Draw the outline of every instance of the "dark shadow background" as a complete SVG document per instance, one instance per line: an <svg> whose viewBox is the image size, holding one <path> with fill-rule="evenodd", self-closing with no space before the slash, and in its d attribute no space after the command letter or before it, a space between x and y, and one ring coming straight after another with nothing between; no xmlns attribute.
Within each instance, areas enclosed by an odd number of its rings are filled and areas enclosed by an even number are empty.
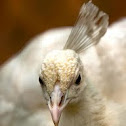
<svg viewBox="0 0 126 126"><path fill-rule="evenodd" d="M82 2L87 2L87 0L0 0L0 64L1 64L10 57L23 47L26 42L32 37L39 33L49 29L52 28L63 26L69 26L73 25L77 17L80 6L84 3ZM97 5L101 9L110 15L110 23L114 22L122 17L126 16L126 0L93 0L93 3Z"/></svg>

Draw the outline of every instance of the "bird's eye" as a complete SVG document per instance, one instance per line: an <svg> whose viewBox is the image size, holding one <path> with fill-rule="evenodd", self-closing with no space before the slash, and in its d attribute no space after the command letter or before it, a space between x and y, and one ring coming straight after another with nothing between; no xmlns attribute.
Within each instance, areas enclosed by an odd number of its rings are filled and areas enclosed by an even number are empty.
<svg viewBox="0 0 126 126"><path fill-rule="evenodd" d="M44 83L43 80L39 77L39 82L43 87Z"/></svg>
<svg viewBox="0 0 126 126"><path fill-rule="evenodd" d="M75 83L77 85L79 85L81 81L81 78L80 73Z"/></svg>

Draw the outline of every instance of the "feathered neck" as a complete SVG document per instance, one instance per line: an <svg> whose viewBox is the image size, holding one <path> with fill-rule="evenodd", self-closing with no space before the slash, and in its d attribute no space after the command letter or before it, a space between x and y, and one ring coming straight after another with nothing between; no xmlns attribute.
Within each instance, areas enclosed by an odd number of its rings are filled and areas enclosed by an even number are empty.
<svg viewBox="0 0 126 126"><path fill-rule="evenodd" d="M62 114L61 121L60 119L60 124L59 126L91 126L110 126L109 117L107 115L107 109L105 101L95 89L92 85L88 84L85 88L85 90L84 90L80 100L77 103L68 105L68 106L64 111Z"/></svg>

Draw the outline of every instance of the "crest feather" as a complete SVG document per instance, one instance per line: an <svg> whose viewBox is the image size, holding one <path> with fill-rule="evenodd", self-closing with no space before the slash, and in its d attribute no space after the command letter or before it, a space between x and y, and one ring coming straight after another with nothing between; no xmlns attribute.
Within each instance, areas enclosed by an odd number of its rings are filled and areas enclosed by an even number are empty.
<svg viewBox="0 0 126 126"><path fill-rule="evenodd" d="M90 1L86 4L83 4L79 14L78 20L76 24L73 28L69 37L65 45L64 49L71 49L79 53L83 51L92 45L94 45L98 43L100 39L105 33L107 29L108 24L108 20L109 18L107 14L101 11L98 10L100 9L96 6Z"/></svg>

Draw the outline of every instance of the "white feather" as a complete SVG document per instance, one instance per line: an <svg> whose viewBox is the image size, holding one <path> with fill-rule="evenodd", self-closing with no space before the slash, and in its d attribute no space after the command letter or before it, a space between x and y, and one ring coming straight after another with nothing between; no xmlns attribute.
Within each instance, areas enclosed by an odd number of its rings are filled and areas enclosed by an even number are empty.
<svg viewBox="0 0 126 126"><path fill-rule="evenodd" d="M86 4L83 5L80 11L77 23L73 28L69 37L65 45L64 49L72 49L78 53L79 53L83 51L92 45L94 45L98 43L101 38L105 33L107 29L108 25L108 15L105 13L101 11L100 12L97 6L95 6L91 1Z"/></svg>

